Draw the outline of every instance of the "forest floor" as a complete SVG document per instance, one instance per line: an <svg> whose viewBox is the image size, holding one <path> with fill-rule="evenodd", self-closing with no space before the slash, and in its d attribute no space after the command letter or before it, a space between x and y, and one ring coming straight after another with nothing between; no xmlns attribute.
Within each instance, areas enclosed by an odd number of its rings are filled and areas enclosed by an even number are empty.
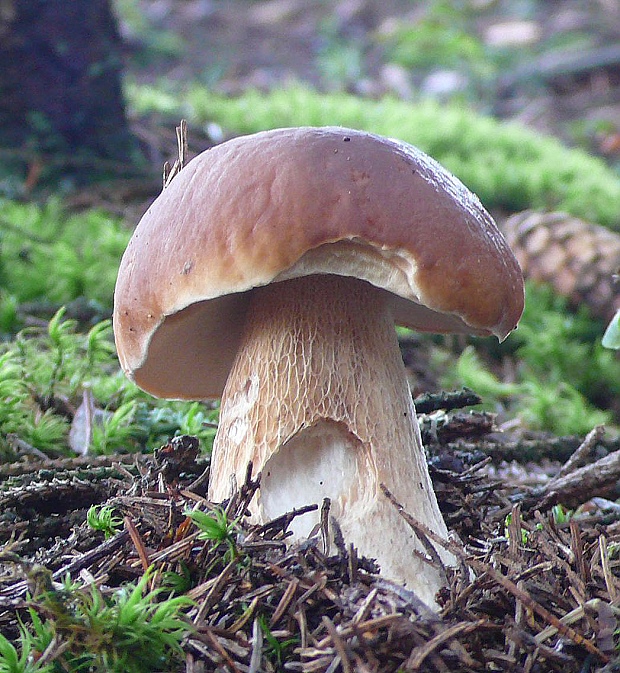
<svg viewBox="0 0 620 673"><path fill-rule="evenodd" d="M290 548L284 543L291 516L257 527L243 517L258 484L250 481L224 505L228 525L220 538L202 539L186 513L197 506L213 512L205 491L206 462L190 438L177 438L151 456L111 456L25 461L0 466L0 633L18 642L21 618L33 612L57 623L56 637L36 656L63 671L85 670L82 607L99 591L109 599L126 580L138 581L152 564L162 573L149 577L150 586L164 586L165 573L187 580L193 607L187 611L188 629L175 670L197 673L208 671L394 672L403 670L610 673L618 670L620 619L620 508L616 501L620 467L619 441L607 438L602 427L584 437L561 438L524 432L500 432L492 415L468 409L476 404L465 393L431 395L417 401L431 474L443 514L455 537L446 543L459 562L455 568L443 568L447 587L438 595L439 613L431 612L412 593L377 574L375 566L338 538L329 549L329 517L312 540ZM127 46L129 78L179 87L194 80L231 94L251 88L269 89L298 80L324 90L345 90L369 97L389 93L413 101L425 96L463 101L497 117L517 120L598 154L614 167L620 162L620 6L615 0L518 2L498 1L414 3L406 0L343 0L323 3L300 0L141 0L135 4L118 0L121 32ZM109 539L86 523L86 513L92 504L112 506L123 522ZM428 533L411 518L407 521L423 543ZM65 576L83 584L79 589L60 586Z"/></svg>

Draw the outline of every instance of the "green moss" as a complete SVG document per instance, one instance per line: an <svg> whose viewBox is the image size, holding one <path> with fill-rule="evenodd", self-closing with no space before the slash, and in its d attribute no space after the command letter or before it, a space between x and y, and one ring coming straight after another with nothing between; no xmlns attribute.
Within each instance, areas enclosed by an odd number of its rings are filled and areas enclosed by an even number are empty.
<svg viewBox="0 0 620 673"><path fill-rule="evenodd" d="M76 214L68 214L57 200L51 200L46 205L24 204L0 199L0 333L13 332L19 325L17 313L18 305L27 302L43 302L57 306L85 297L99 305L104 313L110 311L118 265L131 233L119 220L101 211L91 210Z"/></svg>
<svg viewBox="0 0 620 673"><path fill-rule="evenodd" d="M602 324L593 320L584 308L576 314L569 311L563 298L558 296L548 287L527 283L525 312L518 328L503 345L494 347L491 340L477 341L478 351L470 346L461 354L454 368L445 367L442 386L448 388L466 385L483 397L486 409L506 408L508 416L520 416L527 428L551 431L558 435L585 434L596 425L614 423L613 411L614 402L620 395L620 361L601 344ZM505 383L492 373L479 354L486 349L492 360L506 356L513 358L516 366L514 383ZM446 354L438 358L446 361Z"/></svg>
<svg viewBox="0 0 620 673"><path fill-rule="evenodd" d="M15 436L33 447L50 455L71 454L69 436L74 419L68 409L80 407L85 391L93 397L94 421L89 446L90 454L136 451L154 448L166 443L171 436L189 434L199 437L204 450L210 451L214 434L212 423L216 413L195 402L173 402L158 400L143 392L123 375L116 358L109 319L97 324L86 333L77 331L75 320L64 320L62 310L45 327L23 329L13 341L0 346L0 458L15 459L11 437Z"/></svg>
<svg viewBox="0 0 620 673"><path fill-rule="evenodd" d="M90 671L94 673L141 673L159 670L178 670L183 659L182 640L192 628L184 614L194 603L187 596L163 597L163 589L147 590L153 572L145 573L137 584L128 584L111 592L102 590L94 583L83 585L66 577L60 590L52 586L50 572L39 567L36 574L42 589L29 598L26 618L20 629L20 651L0 637L0 671L11 671L17 673L40 673ZM46 665L36 663L43 651L49 654Z"/></svg>
<svg viewBox="0 0 620 673"><path fill-rule="evenodd" d="M576 216L620 230L620 178L600 160L580 150L567 148L555 139L543 136L516 124L499 122L458 105L444 105L428 100L413 104L392 98L370 100L343 93L322 94L302 87L292 87L265 93L249 91L236 98L225 97L197 86L190 86L186 91L169 94L151 87L133 85L128 88L128 96L134 109L141 114L155 110L171 115L184 116L198 123L216 122L232 133L251 133L275 127L341 125L397 138L417 146L432 156L454 173L479 196L487 208L514 212L529 208L563 210Z"/></svg>

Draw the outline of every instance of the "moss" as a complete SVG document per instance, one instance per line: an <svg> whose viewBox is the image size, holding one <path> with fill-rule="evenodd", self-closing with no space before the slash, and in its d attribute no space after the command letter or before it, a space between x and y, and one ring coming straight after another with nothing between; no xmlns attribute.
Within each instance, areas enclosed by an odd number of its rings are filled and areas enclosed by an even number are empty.
<svg viewBox="0 0 620 673"><path fill-rule="evenodd" d="M87 390L92 397L95 421L89 443L89 452L94 455L110 453L118 450L135 451L154 448L166 443L171 436L189 434L199 438L205 451L210 451L214 434L212 423L217 413L196 402L187 402L158 400L141 391L122 374L115 354L110 320L102 321L85 333L78 331L76 321L64 319L64 311L60 310L45 328L30 327L23 330L9 343L0 345L0 460L14 460L11 437L18 437L33 447L52 456L70 454L70 429L81 429L71 409L78 409Z"/></svg>
<svg viewBox="0 0 620 673"><path fill-rule="evenodd" d="M509 416L519 416L528 428L551 431L558 435L585 434L596 425L617 422L616 401L620 395L620 361L600 343L604 327L592 318L584 307L575 313L568 310L565 299L556 295L550 287L537 285L528 282L526 286L526 308L518 329L500 346L489 340L476 340L477 350L470 346L462 352L455 367L448 367L446 359L450 354L439 352L438 359L443 360L444 372L441 386L448 388L466 385L482 396L487 409L507 408ZM484 352L491 363L508 355L515 363L515 378L513 383L504 383L491 372L480 356Z"/></svg>
<svg viewBox="0 0 620 673"><path fill-rule="evenodd" d="M97 210L91 210L76 214L68 214L57 199L42 205L17 203L0 198L0 333L13 333L21 326L18 313L24 302L31 304L30 309L45 312L45 306L50 305L52 314L60 305L79 300L90 303L89 311L100 318L111 310L114 285L119 262L130 236L130 232L119 219Z"/></svg>

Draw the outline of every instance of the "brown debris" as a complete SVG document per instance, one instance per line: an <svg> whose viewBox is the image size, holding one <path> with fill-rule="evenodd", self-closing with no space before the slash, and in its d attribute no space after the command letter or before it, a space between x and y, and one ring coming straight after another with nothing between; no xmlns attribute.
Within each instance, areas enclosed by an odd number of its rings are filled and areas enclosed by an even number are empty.
<svg viewBox="0 0 620 673"><path fill-rule="evenodd" d="M342 671L518 671L602 671L615 655L615 633L619 627L620 565L616 551L620 542L620 516L616 511L603 528L596 507L581 508L564 522L542 509L548 495L529 488L518 504L513 487L488 476L489 459L456 450L449 460L442 454L451 443L430 442L432 478L454 539L442 542L459 558L459 568L446 568L447 585L438 597L442 610L435 614L408 590L381 577L371 560L359 557L337 534L334 552L325 554L322 530L307 541L288 547L285 532L296 511L258 527L247 522L243 516L258 484L250 479L224 506L233 530L235 555L224 543L200 539L198 530L185 514L190 509L213 510L213 504L204 499L204 465L196 462L195 442L181 437L148 458L141 457L139 467L124 466L107 485L110 494L106 501L125 517L125 529L106 542L83 524L72 533L66 529L64 544L32 553L21 539L9 541L0 556L0 623L3 632L12 633L29 584L28 572L34 561L52 569L52 580L86 571L109 589L129 579L138 580L147 565L155 565L154 585L161 581L161 572L188 569L193 587L187 592L196 604L187 614L194 627L184 642L185 671L298 671L304 673ZM555 485L601 463L581 466L602 432L598 429L566 464ZM4 501L18 519L38 508L30 491L25 509L19 497ZM440 542L405 512L401 513L422 538ZM592 492L571 490L571 497L586 504ZM326 504L323 527L334 525ZM73 560L65 561L73 544ZM54 482L47 482L47 499ZM429 554L427 563L438 562Z"/></svg>

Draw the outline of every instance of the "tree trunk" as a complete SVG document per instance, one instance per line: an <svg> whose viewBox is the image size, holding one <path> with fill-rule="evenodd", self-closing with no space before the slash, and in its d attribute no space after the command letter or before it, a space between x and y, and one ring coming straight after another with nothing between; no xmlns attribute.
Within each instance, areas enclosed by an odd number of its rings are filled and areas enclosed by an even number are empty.
<svg viewBox="0 0 620 673"><path fill-rule="evenodd" d="M45 163L53 156L53 163L75 176L84 175L110 161L119 163L132 162L137 158L137 144L129 129L125 113L120 78L122 66L120 40L109 0L1 0L0 5L0 146L14 150L29 164L39 158Z"/></svg>

